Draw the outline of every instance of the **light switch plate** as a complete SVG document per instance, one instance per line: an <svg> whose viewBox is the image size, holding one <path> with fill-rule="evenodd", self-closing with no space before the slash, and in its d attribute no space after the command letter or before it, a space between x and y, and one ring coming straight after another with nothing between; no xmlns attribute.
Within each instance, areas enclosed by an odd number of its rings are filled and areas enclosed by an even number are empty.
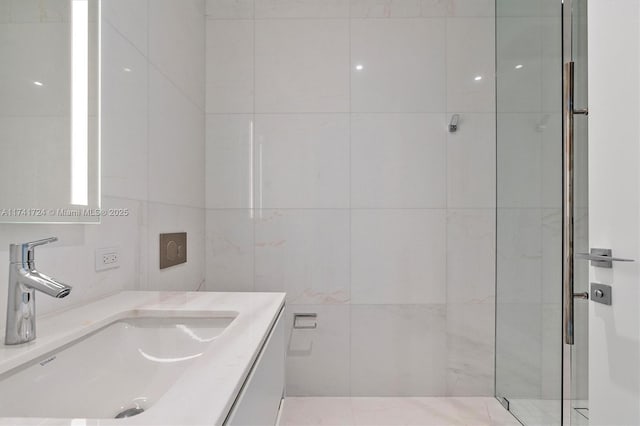
<svg viewBox="0 0 640 426"><path fill-rule="evenodd" d="M187 261L187 232L180 233L160 234L159 254L160 260L160 269L164 269L181 264L188 262Z"/></svg>

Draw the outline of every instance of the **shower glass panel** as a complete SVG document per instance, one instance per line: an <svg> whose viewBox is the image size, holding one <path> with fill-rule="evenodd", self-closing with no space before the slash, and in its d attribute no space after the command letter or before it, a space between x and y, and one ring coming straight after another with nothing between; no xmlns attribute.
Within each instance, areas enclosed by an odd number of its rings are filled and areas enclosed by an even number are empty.
<svg viewBox="0 0 640 426"><path fill-rule="evenodd" d="M496 6L497 90L497 229L496 336L496 395L524 425L562 425L563 344L562 337L562 49L562 0L530 0L526 1L498 0Z"/></svg>
<svg viewBox="0 0 640 426"><path fill-rule="evenodd" d="M570 383L567 409L570 413L564 415L565 421L570 419L572 425L588 425L588 308L588 300L575 298L574 303L574 345L567 347L570 366ZM574 253L589 253L588 216L588 124L587 117L583 115L574 115ZM570 22L570 28L566 29L570 34L571 52L565 52L564 57L574 61L574 100L576 110L588 107L587 22L587 0L571 0L571 19L564 19L565 23ZM575 261L574 266L574 293L589 292L589 261Z"/></svg>

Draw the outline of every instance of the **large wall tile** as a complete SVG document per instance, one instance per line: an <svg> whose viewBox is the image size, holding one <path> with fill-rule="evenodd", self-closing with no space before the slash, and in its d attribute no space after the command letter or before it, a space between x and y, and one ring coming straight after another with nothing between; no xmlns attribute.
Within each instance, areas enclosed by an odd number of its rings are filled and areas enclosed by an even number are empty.
<svg viewBox="0 0 640 426"><path fill-rule="evenodd" d="M4 24L10 22L11 18L11 7L10 0L0 0L0 24Z"/></svg>
<svg viewBox="0 0 640 426"><path fill-rule="evenodd" d="M423 5L425 5L436 3L447 3L447 16L454 17L495 17L495 0L423 0ZM490 55L493 56L493 51Z"/></svg>
<svg viewBox="0 0 640 426"><path fill-rule="evenodd" d="M563 77L560 71L563 65L562 44L558 40L562 40L562 18L560 12L554 17L540 18L541 34L541 61L542 91L541 96L542 110L546 112L553 112L555 116L562 116L563 90L562 84ZM579 76L575 82L576 92L581 94L574 98L576 109L585 108L588 102L586 96L582 99L581 95L586 94L588 85L587 81L580 81L579 77L587 77L588 64L577 62L575 66L578 71L575 73ZM584 31L584 34L577 37L586 41L587 28L581 27L573 30L575 34L581 34L577 31ZM587 18L574 18L580 23L575 25L586 25ZM578 56L577 52L574 56Z"/></svg>
<svg viewBox="0 0 640 426"><path fill-rule="evenodd" d="M144 200L148 199L148 141L147 137L148 127L148 99L147 84L148 78L147 59L108 23L102 27L102 47L103 55L102 78L102 133L101 137L102 173L102 194Z"/></svg>
<svg viewBox="0 0 640 426"><path fill-rule="evenodd" d="M496 386L501 395L509 395L515 399L539 399L541 394L541 374L542 370L540 349L542 345L542 310L539 302L511 303L503 303L498 299L496 307L496 366Z"/></svg>
<svg viewBox="0 0 640 426"><path fill-rule="evenodd" d="M149 203L148 208L147 236L148 252L148 281L146 290L163 291L195 291L204 287L205 271L205 210L201 208L186 207L155 203ZM164 233L175 233L177 232L187 232L187 262L161 271L159 267L159 234Z"/></svg>
<svg viewBox="0 0 640 426"><path fill-rule="evenodd" d="M495 80L494 73L495 67L494 54L495 48L494 33L495 23L493 18L457 18L447 20L447 110L453 112L493 112L495 108Z"/></svg>
<svg viewBox="0 0 640 426"><path fill-rule="evenodd" d="M494 346L495 324L495 310L493 300L487 303L447 304L447 396L485 396L490 397L494 395Z"/></svg>
<svg viewBox="0 0 640 426"><path fill-rule="evenodd" d="M246 209L226 209L224 210L207 210L206 217L206 288L210 291L254 291L254 224L253 211Z"/></svg>
<svg viewBox="0 0 640 426"><path fill-rule="evenodd" d="M349 0L257 0L255 3L255 19L284 18L345 18L349 17Z"/></svg>
<svg viewBox="0 0 640 426"><path fill-rule="evenodd" d="M206 148L206 196L207 208L249 208L253 206L254 185L253 180L253 152L254 148L253 139L253 116L241 114L221 115L207 115Z"/></svg>
<svg viewBox="0 0 640 426"><path fill-rule="evenodd" d="M207 78L206 82L207 100L206 110L210 113L248 113L253 112L254 102L254 28L253 21L247 20L230 21L222 20L207 20Z"/></svg>
<svg viewBox="0 0 640 426"><path fill-rule="evenodd" d="M495 209L477 210L448 210L447 228L447 303L487 303L493 301L495 297Z"/></svg>
<svg viewBox="0 0 640 426"><path fill-rule="evenodd" d="M499 113L498 117L497 134L497 205L501 208L540 208L543 176L542 165L542 135L549 117L539 114L513 114Z"/></svg>
<svg viewBox="0 0 640 426"><path fill-rule="evenodd" d="M9 24L0 26L0 43L3 47L3 62L13 65L0 67L0 89L3 99L9 99L13 102L0 102L0 116L68 116L70 109L69 93L71 89L68 74L70 69L70 29L68 23L49 23L45 25L37 23L26 23L24 24ZM43 84L40 86L33 83L37 81ZM66 50L63 46L69 46Z"/></svg>
<svg viewBox="0 0 640 426"><path fill-rule="evenodd" d="M287 396L350 396L350 307L346 305L289 305L287 307L286 320L288 341L287 342L287 373L286 388ZM293 313L317 313L317 329L293 329Z"/></svg>
<svg viewBox="0 0 640 426"><path fill-rule="evenodd" d="M111 25L125 38L131 43L141 52L146 55L148 46L148 0L106 0L102 2L102 16L103 20ZM103 60L103 64L108 62Z"/></svg>
<svg viewBox="0 0 640 426"><path fill-rule="evenodd" d="M353 210L351 229L351 281L352 303L363 304L391 304L446 303L446 214L444 210Z"/></svg>
<svg viewBox="0 0 640 426"><path fill-rule="evenodd" d="M69 22L70 18L70 2L58 0L9 0L11 9L11 21L16 23L39 22Z"/></svg>
<svg viewBox="0 0 640 426"><path fill-rule="evenodd" d="M559 342L563 339L562 317L563 307L560 296L553 303L541 305L542 319L542 343L539 350L541 353L541 395L542 399L550 399L561 400L563 387L562 385L563 377L562 366L563 368L562 355ZM572 361L572 374L575 379L577 375L579 365L575 362L582 356L574 353L575 357ZM577 382L572 384L572 388L575 392L579 392L579 389L588 389L588 387L580 387ZM584 307L588 302L577 300L575 305L582 304L577 310L584 309ZM588 355L588 344L579 349L585 349L584 353ZM586 324L576 325L576 330L584 328ZM584 336L586 339L582 342L588 342L588 336ZM575 352L578 347L575 347L571 352ZM587 318L581 317L588 322L588 313ZM577 394L574 398L578 399Z"/></svg>
<svg viewBox="0 0 640 426"><path fill-rule="evenodd" d="M431 19L389 19L381 20L361 19L351 20L351 107L353 112L441 112L445 110L446 67L445 42L445 20L440 18Z"/></svg>
<svg viewBox="0 0 640 426"><path fill-rule="evenodd" d="M204 0L150 0L149 5L149 60L180 89L185 95L201 109L205 108L205 94L203 89L205 84L205 5Z"/></svg>
<svg viewBox="0 0 640 426"><path fill-rule="evenodd" d="M287 302L297 304L335 304L348 303L350 299L349 282L349 210L265 210L257 212L255 235L255 286L257 291L287 291Z"/></svg>
<svg viewBox="0 0 640 426"><path fill-rule="evenodd" d="M267 21L256 21L256 79L256 112L345 112L349 110L349 23L345 20L271 20Z"/></svg>
<svg viewBox="0 0 640 426"><path fill-rule="evenodd" d="M541 27L539 18L517 17L519 18L498 18L496 24L497 41L496 45L498 58L496 72L499 77L498 81L497 112L539 112L541 107L542 80L541 71Z"/></svg>
<svg viewBox="0 0 640 426"><path fill-rule="evenodd" d="M254 12L254 0L206 0L206 15L208 19L249 19L253 18Z"/></svg>
<svg viewBox="0 0 640 426"><path fill-rule="evenodd" d="M497 0L497 17L519 17L526 16L528 17L559 16L562 9L562 4L556 0L540 0L536 1L524 0Z"/></svg>
<svg viewBox="0 0 640 426"><path fill-rule="evenodd" d="M255 123L255 192L257 208L345 208L349 206L349 121L347 114L306 114L304 115L257 115Z"/></svg>
<svg viewBox="0 0 640 426"><path fill-rule="evenodd" d="M353 208L372 208L376 207L389 208L442 208L446 206L446 175L445 116L441 114L359 114L352 116L351 129L352 146L351 153L351 200Z"/></svg>
<svg viewBox="0 0 640 426"><path fill-rule="evenodd" d="M557 303L562 300L562 259L563 217L561 208L555 209L543 209L541 222L542 226L542 273L541 285L542 289L542 302L549 304ZM575 292L588 291L589 282L588 279L588 267L580 262L575 262L574 271ZM581 277L585 278L583 282L578 281ZM574 250L579 251L577 244ZM585 274L580 274L581 268ZM585 247L585 252L590 251ZM580 299L575 302L580 303Z"/></svg>
<svg viewBox="0 0 640 426"><path fill-rule="evenodd" d="M500 289L497 300L502 303L540 303L542 295L541 283L542 277L542 212L538 209L497 209L497 250L496 255L498 260L496 274Z"/></svg>
<svg viewBox="0 0 640 426"><path fill-rule="evenodd" d="M446 325L444 305L391 305L369 306L351 305L351 390L353 396L431 396L444 395L446 391Z"/></svg>
<svg viewBox="0 0 640 426"><path fill-rule="evenodd" d="M2 143L3 154L0 158L0 167L7 176L21 177L19 186L14 179L3 179L0 183L0 193L4 199L12 199L13 205L3 205L3 208L25 208L37 205L48 207L58 205L60 200L70 199L70 185L60 185L61 182L71 182L70 151L70 144L58 143L51 143L51 141L62 141L70 139L70 128L69 119L64 117L26 117L0 117L0 139ZM27 152L32 166L40 173L25 173L24 163L15 160L24 157ZM50 166L55 163L57 167Z"/></svg>
<svg viewBox="0 0 640 426"><path fill-rule="evenodd" d="M151 201L198 207L205 207L203 196L205 190L204 179L205 174L204 145L204 114L179 91L172 83L153 67L150 67L149 80L149 197Z"/></svg>
<svg viewBox="0 0 640 426"><path fill-rule="evenodd" d="M351 0L351 18L396 18L419 17L422 15L422 9L421 0Z"/></svg>
<svg viewBox="0 0 640 426"><path fill-rule="evenodd" d="M447 207L452 208L494 208L496 200L496 147L495 114L461 114L457 132L447 134L447 188L448 196Z"/></svg>

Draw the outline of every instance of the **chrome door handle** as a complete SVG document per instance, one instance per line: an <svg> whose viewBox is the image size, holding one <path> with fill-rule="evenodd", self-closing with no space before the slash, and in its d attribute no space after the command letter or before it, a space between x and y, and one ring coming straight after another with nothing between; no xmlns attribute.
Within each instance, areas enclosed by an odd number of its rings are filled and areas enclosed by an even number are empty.
<svg viewBox="0 0 640 426"><path fill-rule="evenodd" d="M587 260L591 261L591 266L605 268L613 268L613 261L622 262L634 262L635 260L631 259L617 258L612 256L612 249L606 249L594 248L588 253L576 253L575 256L576 259L580 259Z"/></svg>

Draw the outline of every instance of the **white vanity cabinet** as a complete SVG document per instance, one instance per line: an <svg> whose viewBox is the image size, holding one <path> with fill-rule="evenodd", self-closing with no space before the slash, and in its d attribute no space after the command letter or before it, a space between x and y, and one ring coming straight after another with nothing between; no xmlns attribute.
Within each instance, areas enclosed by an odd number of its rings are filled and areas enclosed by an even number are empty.
<svg viewBox="0 0 640 426"><path fill-rule="evenodd" d="M225 422L225 426L272 426L276 424L279 409L284 392L285 380L285 337L283 319L284 308L279 315L236 400Z"/></svg>

